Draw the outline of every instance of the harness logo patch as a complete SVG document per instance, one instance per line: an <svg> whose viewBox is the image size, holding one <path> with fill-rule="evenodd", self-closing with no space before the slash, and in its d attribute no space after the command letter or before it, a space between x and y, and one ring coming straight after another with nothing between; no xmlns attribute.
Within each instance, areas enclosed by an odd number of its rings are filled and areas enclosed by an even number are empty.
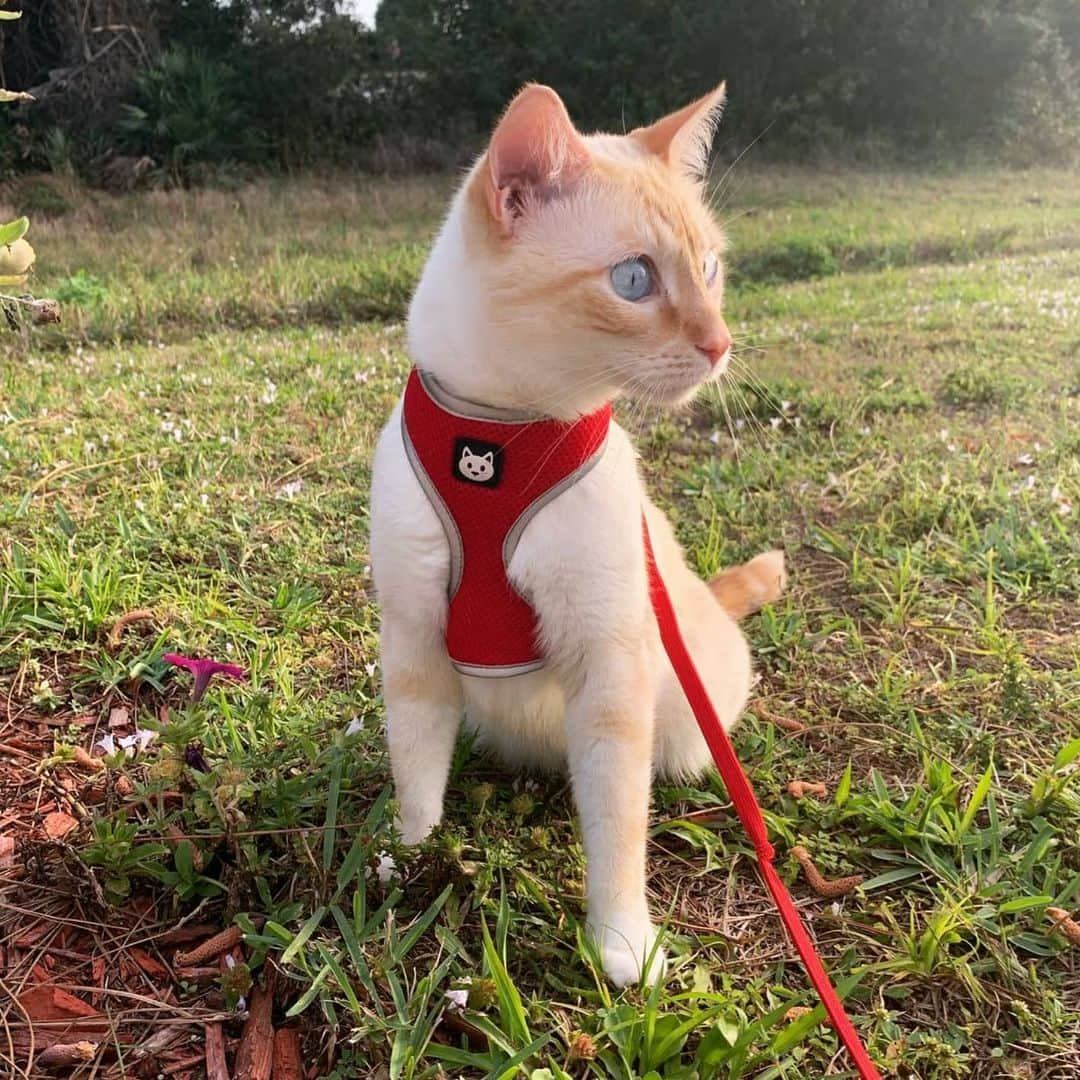
<svg viewBox="0 0 1080 1080"><path fill-rule="evenodd" d="M465 438L459 438L455 441L453 472L458 478L469 483L489 487L497 487L501 477L503 461L503 449L495 444Z"/></svg>

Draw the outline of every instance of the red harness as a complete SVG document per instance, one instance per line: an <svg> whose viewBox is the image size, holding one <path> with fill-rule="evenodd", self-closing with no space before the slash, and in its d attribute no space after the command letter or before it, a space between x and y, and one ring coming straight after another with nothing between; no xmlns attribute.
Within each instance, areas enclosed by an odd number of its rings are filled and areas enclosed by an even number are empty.
<svg viewBox="0 0 1080 1080"><path fill-rule="evenodd" d="M572 423L555 420L462 415L436 400L437 387L413 369L406 386L402 416L403 439L412 467L444 526L452 552L446 641L451 662L462 673L484 676L509 676L540 668L544 662L536 640L537 614L509 582L507 567L523 528L538 509L581 478L600 458L611 419L610 404ZM775 852L754 793L714 709L681 634L674 608L656 563L644 516L642 521L651 600L664 648L705 738L741 822L754 847L761 874L826 1011L863 1080L881 1080L848 1017L774 863Z"/></svg>

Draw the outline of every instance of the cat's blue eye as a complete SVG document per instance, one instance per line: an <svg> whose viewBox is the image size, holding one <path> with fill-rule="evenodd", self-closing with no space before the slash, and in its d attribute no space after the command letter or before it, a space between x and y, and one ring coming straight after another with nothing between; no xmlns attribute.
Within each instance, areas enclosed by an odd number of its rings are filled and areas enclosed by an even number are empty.
<svg viewBox="0 0 1080 1080"><path fill-rule="evenodd" d="M714 251L710 251L705 257L702 269L706 286L711 287L715 281L718 273L719 263L718 257Z"/></svg>
<svg viewBox="0 0 1080 1080"><path fill-rule="evenodd" d="M611 268L610 275L612 286L617 295L628 301L638 301L649 295L653 290L653 273L647 261L641 258L630 258L620 262Z"/></svg>

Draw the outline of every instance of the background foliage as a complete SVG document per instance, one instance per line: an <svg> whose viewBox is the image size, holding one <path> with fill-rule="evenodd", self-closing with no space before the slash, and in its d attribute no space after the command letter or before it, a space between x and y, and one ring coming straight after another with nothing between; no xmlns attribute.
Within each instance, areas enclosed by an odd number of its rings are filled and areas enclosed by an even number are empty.
<svg viewBox="0 0 1080 1080"><path fill-rule="evenodd" d="M32 168L50 164L59 138L68 162L99 176L117 155L148 156L160 176L195 178L205 166L256 164L292 167L336 162L370 164L382 169L451 166L467 156L518 85L537 78L557 87L584 128L633 126L727 78L732 94L721 150L731 157L760 135L769 154L955 158L976 152L1022 164L1074 157L1080 145L1080 4L1075 0L895 0L886 4L863 0L569 0L556 6L537 0L382 0L373 30L350 17L336 0L183 0L103 5L97 0L27 0L25 19L4 26L6 84L35 91L39 104L6 121L7 157Z"/></svg>

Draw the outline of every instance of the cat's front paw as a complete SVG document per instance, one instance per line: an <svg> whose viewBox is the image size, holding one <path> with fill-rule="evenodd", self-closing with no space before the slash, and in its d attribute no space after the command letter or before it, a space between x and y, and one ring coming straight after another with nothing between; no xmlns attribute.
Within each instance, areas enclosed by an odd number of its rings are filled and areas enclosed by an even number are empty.
<svg viewBox="0 0 1080 1080"><path fill-rule="evenodd" d="M441 813L430 810L410 813L403 808L397 820L398 829L402 843L408 846L419 844L428 837L441 820Z"/></svg>
<svg viewBox="0 0 1080 1080"><path fill-rule="evenodd" d="M657 943L657 930L649 920L612 918L606 921L602 927L591 928L591 937L598 943L604 971L614 984L620 987L642 983L650 985L660 981L665 977L667 968L666 953Z"/></svg>

